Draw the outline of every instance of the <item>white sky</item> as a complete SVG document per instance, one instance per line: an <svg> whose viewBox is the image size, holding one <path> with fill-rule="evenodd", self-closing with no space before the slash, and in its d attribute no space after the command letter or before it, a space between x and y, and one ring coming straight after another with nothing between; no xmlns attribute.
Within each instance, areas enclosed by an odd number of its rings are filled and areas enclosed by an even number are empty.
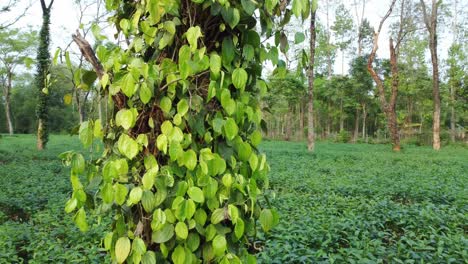
<svg viewBox="0 0 468 264"><path fill-rule="evenodd" d="M53 53L57 47L66 47L71 41L71 35L79 26L79 11L73 0L55 0L53 7L51 19L51 36L52 40L51 47L51 53ZM365 17L370 21L371 25L377 28L381 18L387 12L390 0L368 0L366 6ZM29 10L27 15L14 25L17 27L23 27L30 26L35 29L39 30L42 22L40 2L37 0L22 0L21 5L24 6L28 1L32 1L32 6ZM391 22L392 17L386 21L379 39L379 44L378 57L389 58L388 45L388 33L387 29ZM445 58L449 47L451 38L443 36L445 35L440 33L439 44L439 52L441 59ZM338 52L334 66L334 72L338 74L341 73L341 56ZM319 11L318 15L320 20L325 24L325 11L321 8L319 0ZM354 8L351 7L351 1L345 1L354 19L355 15ZM349 58L344 63L345 73L348 70ZM330 24L333 24L334 11L330 10L330 16L332 20ZM0 0L0 7L6 4L8 0ZM13 17L16 12L10 12L6 17ZM336 3L341 0L335 0ZM93 8L90 12L94 12ZM48 3L50 0L46 0Z"/></svg>

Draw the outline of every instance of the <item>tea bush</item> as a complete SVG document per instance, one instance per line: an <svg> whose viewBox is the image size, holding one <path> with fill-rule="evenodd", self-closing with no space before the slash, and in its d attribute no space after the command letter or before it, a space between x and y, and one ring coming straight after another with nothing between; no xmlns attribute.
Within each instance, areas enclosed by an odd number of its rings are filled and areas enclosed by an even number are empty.
<svg viewBox="0 0 468 264"><path fill-rule="evenodd" d="M468 259L467 219L468 211L468 196L466 191L468 179L468 152L466 148L452 146L444 148L437 154L428 147L404 146L402 153L390 153L387 146L379 145L318 143L316 153L310 154L303 143L264 141L260 147L271 162L269 203L280 213L280 224L267 234L259 232L255 247L261 250L258 254L258 263L466 263ZM33 136L3 137L0 142L0 263L109 263L100 237L110 221L103 216L101 223L91 221L88 233L82 233L75 227L70 216L64 213L63 207L69 195L69 181L67 169L63 167L56 155L67 149L80 149L77 138L66 136L52 136L48 150L40 153L35 150L35 140Z"/></svg>
<svg viewBox="0 0 468 264"><path fill-rule="evenodd" d="M271 164L270 188L277 197L269 202L280 212L280 225L260 241L265 250L260 253L260 262L265 263L466 263L468 259L467 214L468 151L462 148L445 148L439 153L434 152L428 147L406 147L401 154L388 152L388 146L379 145L319 144L316 153L311 154L306 151L305 143L264 142L263 148Z"/></svg>

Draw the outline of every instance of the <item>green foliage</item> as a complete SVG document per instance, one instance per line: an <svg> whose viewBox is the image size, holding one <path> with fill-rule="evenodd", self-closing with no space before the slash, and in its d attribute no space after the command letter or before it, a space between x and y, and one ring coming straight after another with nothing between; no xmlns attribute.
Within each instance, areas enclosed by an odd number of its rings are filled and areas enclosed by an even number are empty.
<svg viewBox="0 0 468 264"><path fill-rule="evenodd" d="M276 198L270 199L271 205L278 209L281 220L279 225L271 232L258 241L258 246L264 246L264 250L259 255L259 263L445 263L464 263L468 260L466 233L467 214L466 201L466 184L468 177L466 166L468 155L466 149L447 146L438 153L433 152L430 147L405 147L400 154L389 153L386 146L375 145L318 143L317 152L309 154L302 143L272 142L265 142L262 147L271 162L270 191Z"/></svg>
<svg viewBox="0 0 468 264"><path fill-rule="evenodd" d="M258 94L263 62L268 59L275 65L278 61L278 48L260 43L260 34L273 35L275 18L284 12L277 1L160 1L133 2L109 0L105 2L109 11L115 12L112 22L130 43L128 47L110 49L104 45L96 48L105 72L100 82L108 85L102 92L113 96L114 110L109 126L97 130L104 140L104 153L98 160L87 159L85 171L76 160L80 153L66 152L62 157L67 165L71 165L71 180L73 191L65 209L76 214L74 219L81 230L86 230L89 212L94 208L113 217L114 223L105 240L105 248L116 262L138 263L144 259L182 263L202 261L243 263L253 257L248 250L256 236L258 222L266 233L278 222L277 214L262 201L263 191L268 185L266 157L256 148L261 138L258 131L262 120ZM97 120L90 120L81 124L79 137L85 147L94 146ZM98 190L92 197L82 194L90 186L98 186ZM257 33L257 19L262 29Z"/></svg>
<svg viewBox="0 0 468 264"><path fill-rule="evenodd" d="M336 135L335 142L342 143L346 143L350 142L351 138L351 133L345 130L342 130Z"/></svg>

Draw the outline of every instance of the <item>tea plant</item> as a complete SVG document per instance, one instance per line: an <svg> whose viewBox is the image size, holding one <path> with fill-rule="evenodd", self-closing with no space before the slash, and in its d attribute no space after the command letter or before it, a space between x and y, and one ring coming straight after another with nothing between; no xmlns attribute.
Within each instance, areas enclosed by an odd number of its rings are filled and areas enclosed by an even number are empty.
<svg viewBox="0 0 468 264"><path fill-rule="evenodd" d="M281 221L278 227L264 237L261 241L265 249L259 254L261 263L466 263L468 259L468 240L466 235L468 219L468 198L467 194L468 170L468 150L461 148L449 148L437 153L428 148L418 147L408 147L400 154L388 153L383 145L370 145L320 144L315 154L309 154L305 149L305 144L293 143L269 142L262 145L271 163L270 182L271 190L277 197L271 200L272 206L278 209Z"/></svg>

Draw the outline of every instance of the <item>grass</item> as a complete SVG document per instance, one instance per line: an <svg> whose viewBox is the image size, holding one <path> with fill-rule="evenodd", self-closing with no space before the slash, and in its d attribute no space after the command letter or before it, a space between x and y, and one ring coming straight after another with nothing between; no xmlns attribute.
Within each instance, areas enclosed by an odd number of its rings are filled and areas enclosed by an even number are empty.
<svg viewBox="0 0 468 264"><path fill-rule="evenodd" d="M437 153L426 147L407 147L400 153L391 153L389 146L382 145L318 143L316 153L310 154L302 143L277 142L263 142L262 149L267 155L271 167L270 178L270 202L278 211L281 217L280 224L268 234L259 234L257 244L264 249L259 253L259 263L468 263L468 232L468 150L460 147L447 147ZM57 158L58 154L66 150L81 148L77 138L66 136L52 136L48 150L41 152L35 151L35 139L31 134L12 137L2 136L0 142L0 263L72 263L103 263L106 255L100 249L100 239L105 225L91 224L91 230L83 234L73 225L72 216L64 214L63 206L71 190L68 178L68 172Z"/></svg>

